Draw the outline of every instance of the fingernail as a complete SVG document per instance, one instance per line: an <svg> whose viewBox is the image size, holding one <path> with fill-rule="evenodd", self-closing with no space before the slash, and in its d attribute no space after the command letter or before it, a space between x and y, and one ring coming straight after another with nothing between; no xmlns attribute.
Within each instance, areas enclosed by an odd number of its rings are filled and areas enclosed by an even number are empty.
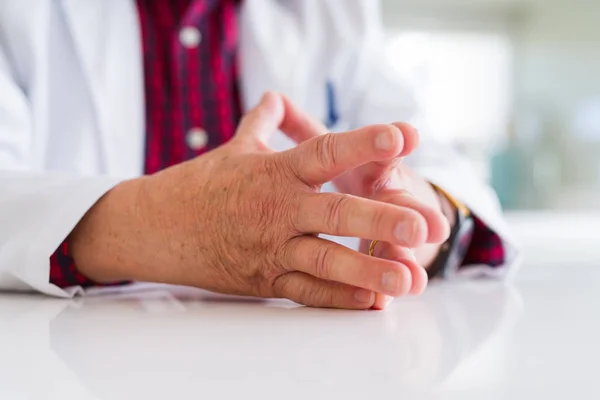
<svg viewBox="0 0 600 400"><path fill-rule="evenodd" d="M404 221L399 223L396 227L395 232L396 239L401 242L406 243L404 242L412 243L416 232L417 226L416 221Z"/></svg>
<svg viewBox="0 0 600 400"><path fill-rule="evenodd" d="M388 131L389 132L383 132L379 134L376 138L375 144L376 148L380 149L381 150L387 151L392 149L394 145L394 140L392 132Z"/></svg>
<svg viewBox="0 0 600 400"><path fill-rule="evenodd" d="M386 306L388 306L394 301L394 297L390 296L386 296Z"/></svg>
<svg viewBox="0 0 600 400"><path fill-rule="evenodd" d="M375 299L375 295L373 292L363 289L358 289L355 293L355 298L358 302L367 304L371 304L373 303Z"/></svg>
<svg viewBox="0 0 600 400"><path fill-rule="evenodd" d="M382 284L385 291L394 293L397 292L400 285L400 277L399 273L390 271L383 273L382 278Z"/></svg>

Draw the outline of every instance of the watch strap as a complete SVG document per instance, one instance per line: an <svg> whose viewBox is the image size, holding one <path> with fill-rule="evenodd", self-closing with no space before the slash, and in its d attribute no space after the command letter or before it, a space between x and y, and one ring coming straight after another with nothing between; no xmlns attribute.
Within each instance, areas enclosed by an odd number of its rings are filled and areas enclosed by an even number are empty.
<svg viewBox="0 0 600 400"><path fill-rule="evenodd" d="M441 246L437 256L427 270L430 279L437 276L446 277L450 271L458 269L465 257L471 242L474 229L474 222L470 210L461 202L456 199L447 192L437 186L432 184L433 188L442 196L443 196L454 206L455 220L456 222L452 228L448 239Z"/></svg>

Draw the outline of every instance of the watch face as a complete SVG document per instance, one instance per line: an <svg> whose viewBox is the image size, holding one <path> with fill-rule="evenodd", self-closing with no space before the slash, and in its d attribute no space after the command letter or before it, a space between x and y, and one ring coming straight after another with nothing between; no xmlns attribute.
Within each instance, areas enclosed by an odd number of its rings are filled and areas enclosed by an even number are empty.
<svg viewBox="0 0 600 400"><path fill-rule="evenodd" d="M458 229L458 231L452 241L445 244L450 247L446 263L442 270L441 276L446 277L451 273L455 273L461 266L472 240L474 229L474 220L470 216L462 220Z"/></svg>

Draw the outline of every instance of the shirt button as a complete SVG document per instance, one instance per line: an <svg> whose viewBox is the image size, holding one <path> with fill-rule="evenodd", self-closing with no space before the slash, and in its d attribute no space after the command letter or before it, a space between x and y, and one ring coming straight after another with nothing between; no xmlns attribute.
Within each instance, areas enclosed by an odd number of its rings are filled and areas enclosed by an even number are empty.
<svg viewBox="0 0 600 400"><path fill-rule="evenodd" d="M179 40L182 45L187 48L190 49L196 48L200 43L202 39L202 35L200 31L196 28L192 26L186 26L181 29L179 33Z"/></svg>
<svg viewBox="0 0 600 400"><path fill-rule="evenodd" d="M208 136L205 130L198 127L194 127L188 132L186 136L186 142L190 149L195 150L200 150L204 148L208 143Z"/></svg>

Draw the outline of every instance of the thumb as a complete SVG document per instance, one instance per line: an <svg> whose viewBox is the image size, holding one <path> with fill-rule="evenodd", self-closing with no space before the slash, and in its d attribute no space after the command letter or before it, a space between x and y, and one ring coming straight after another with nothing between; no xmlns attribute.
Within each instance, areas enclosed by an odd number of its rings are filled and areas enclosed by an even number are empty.
<svg viewBox="0 0 600 400"><path fill-rule="evenodd" d="M285 109L285 118L281 126L281 130L291 139L298 144L327 133L328 129L323 123L303 112L286 96L281 96ZM380 162L383 170L388 170L401 161L401 158L406 156L413 152L419 145L419 133L417 129L410 124L403 122L395 122L391 124L398 128L402 132L404 145L399 155L400 160L396 159L387 160Z"/></svg>
<svg viewBox="0 0 600 400"><path fill-rule="evenodd" d="M398 169L404 158L411 153L418 147L419 141L419 133L412 125L405 123L398 122L392 124L402 132L403 140L404 145L400 153L395 157L380 161L376 161L365 165L352 176L352 179L360 181L361 187L370 188L375 191L383 189L387 187L401 187L400 176ZM341 177L335 183L340 187L348 186L339 180L348 179L348 177ZM374 193L368 193L369 197Z"/></svg>
<svg viewBox="0 0 600 400"><path fill-rule="evenodd" d="M249 144L256 146L267 141L272 134L278 130L284 119L285 115L285 108L283 100L281 96L272 92L266 92L263 96L259 104L245 114L238 127L235 138Z"/></svg>
<svg viewBox="0 0 600 400"><path fill-rule="evenodd" d="M400 154L395 158L375 163L375 168L372 169L376 173L377 171L384 173L394 169L403 159L405 157L413 152L419 146L419 132L415 127L407 123L397 122L391 124L395 126L402 132L404 145Z"/></svg>
<svg viewBox="0 0 600 400"><path fill-rule="evenodd" d="M303 112L289 99L285 96L282 96L286 112L286 117L281 127L282 132L297 144L327 133L328 131L325 125Z"/></svg>

